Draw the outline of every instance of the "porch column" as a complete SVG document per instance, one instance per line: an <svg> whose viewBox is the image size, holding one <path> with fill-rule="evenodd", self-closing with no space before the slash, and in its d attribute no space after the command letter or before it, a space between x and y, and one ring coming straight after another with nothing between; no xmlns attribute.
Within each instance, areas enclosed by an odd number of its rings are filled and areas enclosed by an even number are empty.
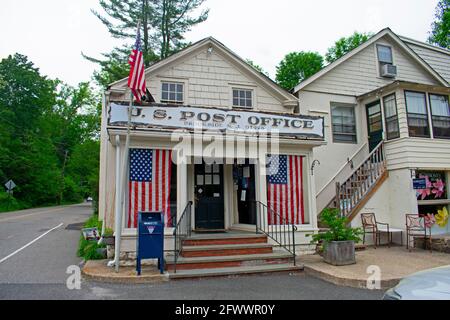
<svg viewBox="0 0 450 320"><path fill-rule="evenodd" d="M187 168L187 164L183 162L181 162L181 163L177 165L177 178L176 176L177 182L177 223L181 217L181 215L187 204L188 200L188 193L189 187L188 189Z"/></svg>
<svg viewBox="0 0 450 320"><path fill-rule="evenodd" d="M267 206L267 189L266 170L265 161L261 161L260 159L257 159L255 168L256 174L255 173L256 193L256 200ZM258 212L257 219L258 219L257 224L267 230L268 222L267 216L263 221L265 222L265 226L261 225L261 212ZM262 210L261 206L257 206L257 210Z"/></svg>

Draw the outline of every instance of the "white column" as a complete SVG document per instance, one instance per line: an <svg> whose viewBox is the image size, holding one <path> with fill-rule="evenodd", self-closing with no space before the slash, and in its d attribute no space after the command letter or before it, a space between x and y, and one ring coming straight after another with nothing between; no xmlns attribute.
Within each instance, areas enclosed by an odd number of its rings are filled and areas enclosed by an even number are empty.
<svg viewBox="0 0 450 320"><path fill-rule="evenodd" d="M120 249L122 226L122 214L121 205L122 207L121 198L121 171L120 167L121 161L120 142L120 138L118 135L115 137L116 157L116 165L115 198L115 259L114 259L116 271L118 271L119 262L120 258Z"/></svg>
<svg viewBox="0 0 450 320"><path fill-rule="evenodd" d="M261 161L259 158L256 162L255 170L256 170L255 178L256 188L256 200L267 206L267 195L266 166L265 168L266 161ZM268 225L268 220L266 215L265 222L265 226L261 226L261 212L258 212L258 217L257 215L258 220L257 222L259 226L266 228ZM258 206L257 209L262 210L261 206Z"/></svg>
<svg viewBox="0 0 450 320"><path fill-rule="evenodd" d="M303 184L304 182L303 189L305 193L305 190L308 194L308 209L310 217L309 220L311 225L313 229L318 229L317 220L317 216L318 214L317 209L315 187L315 180L311 172L311 166L314 159L314 152L315 151L311 150L306 158L305 169L304 176L307 176L306 181L302 181Z"/></svg>
<svg viewBox="0 0 450 320"><path fill-rule="evenodd" d="M188 198L187 191L189 190L187 180L188 182L187 175L187 165L185 162L181 162L177 166L177 218L177 222L178 222L188 202Z"/></svg>

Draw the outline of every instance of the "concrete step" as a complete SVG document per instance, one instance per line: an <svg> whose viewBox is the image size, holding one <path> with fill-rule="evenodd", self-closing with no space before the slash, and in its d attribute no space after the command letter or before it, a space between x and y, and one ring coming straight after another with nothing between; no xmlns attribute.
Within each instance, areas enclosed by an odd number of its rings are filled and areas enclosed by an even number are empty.
<svg viewBox="0 0 450 320"><path fill-rule="evenodd" d="M258 234L222 234L220 235L199 235L193 236L183 241L183 246L195 246L216 245L239 244L267 243L267 236Z"/></svg>
<svg viewBox="0 0 450 320"><path fill-rule="evenodd" d="M255 243L253 244L237 244L215 245L205 245L187 246L183 246L181 256L184 257L198 257L221 256L244 255L255 254L273 253L273 245L266 243Z"/></svg>
<svg viewBox="0 0 450 320"><path fill-rule="evenodd" d="M177 270L202 269L224 268L229 267L250 266L276 264L285 264L291 262L293 258L292 254L284 251L272 252L274 253L260 254L239 255L231 256L220 256L198 257L192 257L188 258L184 257L179 258L176 266ZM174 258L172 257L166 259L166 267L168 271L174 270Z"/></svg>
<svg viewBox="0 0 450 320"><path fill-rule="evenodd" d="M303 265L299 265L295 266L292 264L272 264L270 265L252 266L230 267L226 268L210 269L204 269L182 270L178 271L175 273L169 271L169 279L201 278L208 277L216 277L234 275L256 274L261 273L288 272L292 272L299 271L303 270Z"/></svg>

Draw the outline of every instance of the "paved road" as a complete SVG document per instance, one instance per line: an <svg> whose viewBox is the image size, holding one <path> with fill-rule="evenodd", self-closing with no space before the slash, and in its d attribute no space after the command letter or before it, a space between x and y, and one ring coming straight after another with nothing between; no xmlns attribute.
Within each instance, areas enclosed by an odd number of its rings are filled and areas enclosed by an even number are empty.
<svg viewBox="0 0 450 320"><path fill-rule="evenodd" d="M92 213L91 204L35 209L0 214L0 261L42 235L48 233L26 248L0 263L0 284L10 283L15 284L63 284L66 280L66 268L71 265L78 265L82 260L75 255L80 235L80 230L67 230L66 227L72 224L81 223L87 220ZM57 228L50 232L53 228Z"/></svg>
<svg viewBox="0 0 450 320"><path fill-rule="evenodd" d="M83 205L28 210L0 215L0 261L22 247L40 236L45 235L21 251L0 263L0 299L151 299L167 299L171 300L186 299L236 299L277 299L281 300L296 299L308 300L313 299L380 299L383 292L338 287L318 279L301 274L293 275L286 274L193 280L183 280L151 285L130 285L108 284L82 281L81 290L70 290L66 288L67 266L80 264L81 258L75 257L80 231L65 229L69 225L84 222L91 214L90 205Z"/></svg>

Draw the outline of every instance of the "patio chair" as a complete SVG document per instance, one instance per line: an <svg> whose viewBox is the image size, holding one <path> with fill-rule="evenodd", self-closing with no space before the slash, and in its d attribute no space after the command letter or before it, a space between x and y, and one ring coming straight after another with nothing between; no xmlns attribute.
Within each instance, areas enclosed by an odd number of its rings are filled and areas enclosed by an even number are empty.
<svg viewBox="0 0 450 320"><path fill-rule="evenodd" d="M425 218L420 216L417 214L406 214L406 222L407 244L407 249L411 252L414 247L414 237L423 237L426 250L426 245L427 241L429 242L430 252L432 252L432 248L431 227L430 229L429 236L427 236L427 228L425 225ZM411 237L413 241L413 245L411 248Z"/></svg>
<svg viewBox="0 0 450 320"><path fill-rule="evenodd" d="M391 228L388 223L378 222L374 213L361 213L361 217L363 229L363 245L365 242L366 234L372 234L375 248L379 245L381 245L381 234L386 232L388 236L388 240L387 244L389 248L392 243L393 237L393 232L397 232L401 233L401 243L403 246L403 235L402 237L403 230L395 228Z"/></svg>

